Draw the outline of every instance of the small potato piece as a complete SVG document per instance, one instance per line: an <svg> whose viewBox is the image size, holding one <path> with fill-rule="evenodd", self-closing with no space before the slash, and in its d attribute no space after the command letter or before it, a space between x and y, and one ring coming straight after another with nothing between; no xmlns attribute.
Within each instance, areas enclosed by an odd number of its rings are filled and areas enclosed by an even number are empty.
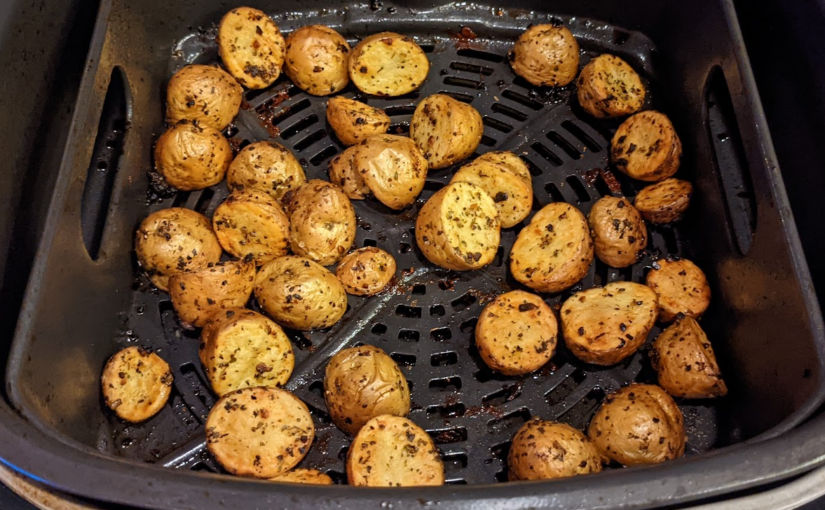
<svg viewBox="0 0 825 510"><path fill-rule="evenodd" d="M229 11L221 20L218 31L218 47L221 59L229 72L242 85L251 89L260 89L271 85L279 76L284 62L285 50L285 41L276 24L262 11L248 7L239 7Z"/></svg>
<svg viewBox="0 0 825 510"><path fill-rule="evenodd" d="M343 316L347 306L347 296L342 284L332 273L317 263L307 258L295 256L284 256L272 260L259 269L254 293L261 307L277 322L287 327L302 330L331 327Z"/></svg>
<svg viewBox="0 0 825 510"><path fill-rule="evenodd" d="M343 258L336 270L336 275L349 294L365 296L375 295L385 289L395 275L396 269L396 262L392 255L381 249L374 247L364 247L350 253Z"/></svg>
<svg viewBox="0 0 825 510"><path fill-rule="evenodd" d="M337 32L329 27L321 25L302 26L289 34L285 41L286 45L284 70L287 75L298 87L312 95L322 96L336 93L344 89L349 81L347 64L350 48L345 39Z"/></svg>
<svg viewBox="0 0 825 510"><path fill-rule="evenodd" d="M231 308L242 307L247 303L254 287L256 269L254 263L243 261L225 261L204 268L175 274L170 277L169 292L172 303L181 321L195 327L203 327L214 314Z"/></svg>
<svg viewBox="0 0 825 510"><path fill-rule="evenodd" d="M661 388L655 385L641 384L631 384L607 396L589 424L588 436L604 456L627 466L659 463L681 457L684 453L686 439L682 413L671 397Z"/></svg>
<svg viewBox="0 0 825 510"><path fill-rule="evenodd" d="M289 339L280 327L270 319L254 311L241 308L234 308L215 315L202 330L199 356L214 392L220 396L242 388L251 387L270 387L283 386L288 380L294 368L294 353Z"/></svg>
<svg viewBox="0 0 825 510"><path fill-rule="evenodd" d="M518 289L498 296L483 309L475 328L475 342L481 357L490 368L506 375L521 375L533 372L548 362L555 352L558 329L556 318L552 310L539 296Z"/></svg>
<svg viewBox="0 0 825 510"><path fill-rule="evenodd" d="M169 398L173 377L167 363L156 354L135 346L130 346L113 355L106 364L101 379L102 391L106 405L122 419L135 423L143 421L153 416L163 408Z"/></svg>
<svg viewBox="0 0 825 510"><path fill-rule="evenodd" d="M468 182L455 182L447 185L433 195L422 207L416 219L415 237L417 245L429 261L444 268L460 271L480 269L493 261L500 243L500 224L494 200L481 188Z"/></svg>
<svg viewBox="0 0 825 510"><path fill-rule="evenodd" d="M514 436L508 455L509 480L537 480L569 477L578 475L601 472L603 457L594 444L580 431L564 423L547 421L534 418L523 425Z"/></svg>
<svg viewBox="0 0 825 510"><path fill-rule="evenodd" d="M410 126L410 136L419 148L432 169L444 168L468 157L478 148L484 129L481 116L475 108L444 94L433 94L420 102L414 111Z"/></svg>
<svg viewBox="0 0 825 510"><path fill-rule="evenodd" d="M166 118L168 123L175 124L181 120L198 121L199 126L207 126L221 131L228 126L238 113L241 104L243 89L233 77L218 67L203 65L187 65L175 73L168 83L166 101Z"/></svg>
<svg viewBox="0 0 825 510"><path fill-rule="evenodd" d="M628 63L615 55L603 54L591 60L582 70L577 81L577 95L579 103L585 111L598 118L619 117L639 111L643 105L646 92L639 76Z"/></svg>
<svg viewBox="0 0 825 510"><path fill-rule="evenodd" d="M680 140L670 120L664 114L654 111L644 111L629 117L618 128L611 141L611 161L619 170L633 178L644 181L659 181L672 176L679 168L682 149Z"/></svg>
<svg viewBox="0 0 825 510"><path fill-rule="evenodd" d="M333 483L332 479L326 474L318 470L314 469L297 468L269 479L273 481L304 484L323 485L332 485Z"/></svg>
<svg viewBox="0 0 825 510"><path fill-rule="evenodd" d="M426 432L409 419L396 416L384 415L373 418L362 427L352 442L348 453L346 466L349 485L357 486L388 487L409 486L436 486L444 484L444 466L433 441Z"/></svg>
<svg viewBox="0 0 825 510"><path fill-rule="evenodd" d="M597 201L593 206L589 215L588 220L594 238L595 252L596 256L606 264L613 267L620 268L629 266L636 262L640 254L647 247L647 229L639 212L627 199L610 196L605 196Z"/></svg>
<svg viewBox="0 0 825 510"><path fill-rule="evenodd" d="M267 193L279 202L287 192L297 188L307 180L303 169L299 162L290 151L277 143L265 141L259 141L249 145L240 151L229 166L226 176L230 191L258 191Z"/></svg>
<svg viewBox="0 0 825 510"><path fill-rule="evenodd" d="M429 62L423 50L409 37L391 32L380 32L367 37L358 43L351 53L349 60L349 77L358 89L368 94L383 96L398 96L406 94L418 88L425 80L429 71Z"/></svg>
<svg viewBox="0 0 825 510"><path fill-rule="evenodd" d="M669 178L654 184L650 185L642 189L635 198L635 206L646 220L655 224L661 224L673 222L679 220L688 208L693 189L690 182L673 178Z"/></svg>
<svg viewBox="0 0 825 510"><path fill-rule="evenodd" d="M295 254L309 258L325 266L330 265L341 259L351 247L355 239L356 231L356 218L354 209L350 201L341 188L327 181L312 179L285 197L284 201L289 220L290 247Z"/></svg>
<svg viewBox="0 0 825 510"><path fill-rule="evenodd" d="M358 145L347 148L330 161L329 166L329 176L331 182L341 187L346 195L352 200L362 200L371 193L369 188L361 175L355 167L354 162L354 158L359 149Z"/></svg>
<svg viewBox="0 0 825 510"><path fill-rule="evenodd" d="M576 293L565 301L560 312L563 333L566 345L575 356L588 363L606 366L613 365L635 353L644 342L655 322L657 306L656 294L647 286L632 282L619 281L610 283L601 288L593 288Z"/></svg>
<svg viewBox="0 0 825 510"><path fill-rule="evenodd" d="M572 286L587 274L594 255L593 243L587 222L583 214L573 206L562 202L555 202L545 206L533 216L529 224L520 231L510 253L510 270L515 279L525 285L540 292L559 292Z"/></svg>
<svg viewBox="0 0 825 510"><path fill-rule="evenodd" d="M375 198L388 207L399 210L412 204L423 189L428 169L426 160L410 138L396 135L372 135L361 142L354 153L352 161L353 168L357 171Z"/></svg>
<svg viewBox="0 0 825 510"><path fill-rule="evenodd" d="M530 175L520 158L511 152L487 153L460 168L453 177L451 182L469 182L482 188L493 198L499 213L499 217L502 228L508 228L516 225L528 216L532 207L533 193ZM520 165L525 167L526 177L519 171L514 171L512 167Z"/></svg>
<svg viewBox="0 0 825 510"><path fill-rule="evenodd" d="M136 232L135 249L139 263L149 276L153 284L163 291L168 290L169 278L172 274L204 268L219 261L222 253L221 247L208 218L192 210L183 208L170 208L156 211L143 220Z"/></svg>
<svg viewBox="0 0 825 510"><path fill-rule="evenodd" d="M217 129L207 126L201 126L187 122L182 122L169 129L157 139L154 152L155 165L168 184L180 190L187 191L202 189L216 184L223 180L232 158L232 150L227 140Z"/></svg>
<svg viewBox="0 0 825 510"><path fill-rule="evenodd" d="M333 422L342 430L354 436L368 420L380 415L406 416L410 410L410 394L406 379L397 364L382 349L369 345L365 345L342 350L331 358L326 368L324 382L324 394L327 407Z"/></svg>
<svg viewBox="0 0 825 510"><path fill-rule="evenodd" d="M390 125L390 117L381 109L370 106L362 102L340 96L329 98L327 103L326 118L339 140L346 145L353 145L373 135L386 133Z"/></svg>
<svg viewBox="0 0 825 510"><path fill-rule="evenodd" d="M289 220L280 205L270 196L264 193L252 191L235 191L217 207L213 216L213 226L218 239L225 250L234 256L243 259L249 256L257 265L277 257L284 255L288 252L289 228Z"/></svg>
<svg viewBox="0 0 825 510"><path fill-rule="evenodd" d="M653 267L646 276L646 284L658 295L659 313L660 320L667 322L671 321L680 313L690 317L699 318L709 306L710 298L710 287L703 271L691 261L686 259L674 260L660 259L654 263Z"/></svg>
<svg viewBox="0 0 825 510"><path fill-rule="evenodd" d="M519 37L509 58L514 72L535 86L563 86L572 82L578 73L579 55L579 45L567 27L548 24L532 25Z"/></svg>
<svg viewBox="0 0 825 510"><path fill-rule="evenodd" d="M711 398L725 395L727 391L712 347L705 333L694 318L688 317L680 317L661 333L653 343L650 355L652 364L658 375L658 383L672 396L687 398Z"/></svg>
<svg viewBox="0 0 825 510"><path fill-rule="evenodd" d="M312 418L306 405L291 393L277 388L252 387L238 390L225 395L217 401L209 413L206 424L207 447L218 462L229 472L236 475L263 478L272 478L290 470L302 460L313 442L315 431Z"/></svg>

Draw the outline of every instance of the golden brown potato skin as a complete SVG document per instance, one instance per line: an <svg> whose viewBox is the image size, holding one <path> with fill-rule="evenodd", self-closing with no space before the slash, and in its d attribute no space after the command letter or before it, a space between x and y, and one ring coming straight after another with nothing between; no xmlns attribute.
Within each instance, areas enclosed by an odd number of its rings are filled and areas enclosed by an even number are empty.
<svg viewBox="0 0 825 510"><path fill-rule="evenodd" d="M613 267L620 268L629 266L636 262L640 253L647 247L647 229L639 212L627 199L610 196L605 196L597 201L593 206L589 215L588 220L593 236L596 256L606 264Z"/></svg>
<svg viewBox="0 0 825 510"><path fill-rule="evenodd" d="M619 126L611 141L611 161L619 170L635 179L653 182L662 180L672 176L679 168L682 151L682 145L670 120L664 114L654 111L644 111L629 117Z"/></svg>
<svg viewBox="0 0 825 510"><path fill-rule="evenodd" d="M354 209L350 201L341 188L327 181L312 179L296 190L288 194L284 201L289 220L290 247L296 255L307 257L322 265L327 266L339 261L354 243L356 231L356 219Z"/></svg>
<svg viewBox="0 0 825 510"><path fill-rule="evenodd" d="M383 96L397 96L406 94L418 88L425 80L429 71L429 62L423 50L409 37L394 32L380 32L367 37L358 43L351 53L349 60L349 77L358 89L368 94Z"/></svg>
<svg viewBox="0 0 825 510"><path fill-rule="evenodd" d="M225 261L204 268L175 274L169 278L169 292L172 303L181 321L195 327L203 327L214 314L232 308L245 306L253 290L256 270L253 262L239 261Z"/></svg>
<svg viewBox="0 0 825 510"><path fill-rule="evenodd" d="M655 385L641 384L632 384L607 396L589 424L588 435L596 446L605 456L626 466L659 463L681 457L684 453L686 439L682 413L671 397L661 388Z"/></svg>
<svg viewBox="0 0 825 510"><path fill-rule="evenodd" d="M288 191L296 189L307 180L303 169L299 162L289 150L277 143L266 141L258 141L250 144L240 151L229 166L226 176L228 188L232 191L259 191L269 194L276 200L280 201Z"/></svg>
<svg viewBox="0 0 825 510"><path fill-rule="evenodd" d="M569 477L578 475L601 472L603 457L594 444L580 431L564 423L547 421L533 418L522 426L514 436L508 455L509 480L537 480Z"/></svg>
<svg viewBox="0 0 825 510"><path fill-rule="evenodd" d="M647 186L640 191L635 198L635 206L646 220L655 224L661 224L673 222L681 219L688 207L693 190L690 182L674 178L668 178L657 183Z"/></svg>
<svg viewBox="0 0 825 510"><path fill-rule="evenodd" d="M218 47L221 59L229 72L242 85L251 89L265 88L274 82L280 74L285 54L285 41L276 24L262 11L248 7L238 7L227 12L221 20L218 31Z"/></svg>
<svg viewBox="0 0 825 510"><path fill-rule="evenodd" d="M725 395L727 391L712 347L705 333L694 318L688 317L680 317L660 334L653 343L650 355L652 364L658 375L658 383L672 396L687 398L711 398Z"/></svg>
<svg viewBox="0 0 825 510"><path fill-rule="evenodd" d="M331 358L326 368L324 382L324 394L327 408L333 421L341 430L353 435L369 420L380 415L406 416L410 410L410 392L404 375L395 362L382 349L369 345L343 349Z"/></svg>
<svg viewBox="0 0 825 510"><path fill-rule="evenodd" d="M340 186L346 195L352 200L362 200L372 193L354 163L354 158L359 150L358 146L350 146L331 160L329 164L329 177L331 182Z"/></svg>
<svg viewBox="0 0 825 510"><path fill-rule="evenodd" d="M578 73L579 55L579 45L567 27L548 24L532 25L523 33L518 38L509 57L514 72L535 86L563 86L572 82Z"/></svg>
<svg viewBox="0 0 825 510"><path fill-rule="evenodd" d="M256 278L254 293L260 305L270 317L280 324L293 329L306 330L329 327L338 322L346 310L347 304L347 295L342 285L334 275L322 266L307 258L296 256L284 256L272 260L261 267Z"/></svg>
<svg viewBox="0 0 825 510"><path fill-rule="evenodd" d="M326 474L316 469L297 468L269 479L273 481L304 484L325 485L332 485L333 483L332 479Z"/></svg>
<svg viewBox="0 0 825 510"><path fill-rule="evenodd" d="M618 117L630 114L640 110L643 105L646 92L639 76L628 63L615 55L603 54L591 60L582 70L577 81L577 95L579 103L585 111L598 118Z"/></svg>
<svg viewBox="0 0 825 510"><path fill-rule="evenodd" d="M257 265L277 257L284 255L288 252L289 228L289 220L280 205L269 194L253 191L235 191L217 207L213 216L213 226L219 242L227 252L238 258L250 257Z"/></svg>
<svg viewBox="0 0 825 510"><path fill-rule="evenodd" d="M703 271L691 261L686 259L674 260L660 259L655 262L653 267L646 276L646 284L658 294L659 312L659 318L663 321L668 322L674 319L679 313L696 318L700 317L709 306L711 294L710 287Z"/></svg>
<svg viewBox="0 0 825 510"><path fill-rule="evenodd" d="M339 140L346 145L353 145L373 135L386 133L390 125L390 117L381 109L370 106L362 102L340 96L329 98L327 103L326 118Z"/></svg>
<svg viewBox="0 0 825 510"><path fill-rule="evenodd" d="M420 102L414 111L410 126L410 136L415 142L428 162L430 168L437 169L444 168L468 157L475 151L481 140L484 128L481 116L477 110L470 105L457 100L445 94L433 94Z"/></svg>
<svg viewBox="0 0 825 510"><path fill-rule="evenodd" d="M287 75L298 87L312 95L322 96L336 93L344 89L349 81L347 64L350 48L345 39L337 32L329 27L321 25L302 26L291 33L285 40L286 45L284 70Z"/></svg>
<svg viewBox="0 0 825 510"><path fill-rule="evenodd" d="M363 247L348 254L342 259L336 270L336 275L349 294L365 296L375 295L385 289L394 278L397 267L395 259L387 251L374 247Z"/></svg>
<svg viewBox="0 0 825 510"><path fill-rule="evenodd" d="M172 274L189 270L201 269L218 262L222 253L221 246L213 231L210 221L204 216L192 210L183 208L169 208L156 211L142 221L136 233L135 248L139 264L148 274L153 284L162 290L168 290L169 278Z"/></svg>
<svg viewBox="0 0 825 510"><path fill-rule="evenodd" d="M209 126L200 126L187 122L182 122L169 129L157 139L154 154L156 168L170 185L180 190L187 191L202 189L216 184L223 180L232 158L232 150L228 142L221 132Z"/></svg>
<svg viewBox="0 0 825 510"><path fill-rule="evenodd" d="M233 77L218 67L202 65L187 65L175 73L168 83L166 99L166 118L168 123L175 124L182 120L197 121L200 126L207 126L221 131L228 126L238 113L241 104L243 90Z"/></svg>
<svg viewBox="0 0 825 510"><path fill-rule="evenodd" d="M423 189L428 169L426 160L415 144L410 138L397 135L384 134L370 136L361 142L353 154L352 165L376 199L392 209L400 210L412 204Z"/></svg>
<svg viewBox="0 0 825 510"><path fill-rule="evenodd" d="M122 419L132 422L141 422L155 415L165 406L171 392L173 377L168 364L156 354L135 346L131 346L121 350L110 358L105 366L100 380L105 404Z"/></svg>

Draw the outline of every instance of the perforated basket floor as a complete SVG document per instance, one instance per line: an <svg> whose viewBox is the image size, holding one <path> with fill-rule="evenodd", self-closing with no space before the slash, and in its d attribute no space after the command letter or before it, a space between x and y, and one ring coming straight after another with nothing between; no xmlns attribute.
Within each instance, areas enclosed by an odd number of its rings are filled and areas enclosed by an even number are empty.
<svg viewBox="0 0 825 510"><path fill-rule="evenodd" d="M287 386L308 404L316 421L317 439L301 466L320 468L342 483L348 438L331 424L323 400L323 370L330 355L344 347L365 343L382 347L404 369L412 391L411 419L431 433L444 459L448 484L487 483L506 480L506 454L512 434L531 416L561 420L583 430L605 393L633 380L654 381L644 349L616 367L603 368L586 365L572 357L561 341L553 360L536 373L521 377L504 377L489 370L477 355L473 340L474 325L483 306L498 293L520 287L507 272L508 252L522 225L502 231L502 244L493 264L480 271L457 273L437 268L424 259L414 242L414 220L421 205L451 178L454 168L432 171L415 205L401 212L393 212L374 200L353 201L359 219L356 246L378 246L394 254L398 263L397 282L384 294L367 299L349 296L349 307L342 321L329 330L307 333L289 332L296 352L296 368ZM318 22L337 27L350 41L381 30L394 30L415 36L431 60L430 75L419 91L397 98L362 97L351 85L343 94L384 109L392 118L391 132L405 134L416 102L439 91L471 104L482 114L486 131L477 152L512 149L530 165L535 195L533 211L552 201L567 201L587 213L595 200L609 193L633 196L639 185L608 169L609 138L619 122L594 120L578 109L573 86L557 89L536 89L513 75L505 56L517 34L532 21L529 16L500 18L500 23L455 23L455 33L430 33L425 19L408 18L396 24L392 12L348 11L275 16L283 30ZM136 278L132 308L124 312L120 344L137 343L154 349L172 365L176 383L168 406L159 415L142 425L127 425L111 417L100 444L113 445L116 454L183 469L221 471L204 447L203 424L215 397L209 388L197 357L199 331L186 331L178 322L168 296ZM248 92L238 119L226 132L237 149L253 141L271 139L293 150L304 166L308 177L326 179L328 161L343 149L325 122L325 99L306 95L283 77L268 90ZM649 83L654 107L657 90L651 63L655 50L644 35L579 18L564 20L583 46L582 64L605 50L625 57ZM617 280L642 281L651 260L667 254L680 255L682 244L678 228L651 228L647 255L632 267L618 271L596 261L582 282L565 292L544 297L554 308L575 291ZM710 404L681 405L686 419L689 456L717 445L717 409ZM185 206L210 215L227 194L224 184L211 189L167 196L150 191L148 212L171 206ZM170 60L169 76L185 63L217 61L213 27L195 32L178 43Z"/></svg>

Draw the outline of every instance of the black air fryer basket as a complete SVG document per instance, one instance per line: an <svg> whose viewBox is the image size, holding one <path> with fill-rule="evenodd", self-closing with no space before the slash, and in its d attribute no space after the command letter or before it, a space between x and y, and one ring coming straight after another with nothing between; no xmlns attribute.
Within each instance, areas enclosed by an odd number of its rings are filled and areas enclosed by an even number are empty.
<svg viewBox="0 0 825 510"><path fill-rule="evenodd" d="M184 64L216 62L215 24L235 4L213 1L104 1L101 6L69 136L8 363L6 387L11 406L0 407L0 457L60 489L94 499L152 507L316 507L442 503L454 506L645 506L707 498L790 476L816 465L825 450L817 435L822 419L803 422L825 398L825 341L822 323L732 8L727 0L692 2L520 2L516 5L405 3L251 2L274 17L284 33L306 24L330 24L351 41L385 29L412 35L431 59L431 71L422 89L398 98L362 97L351 85L343 94L385 109L393 121L391 132L405 133L416 102L437 91L473 105L482 114L485 130L478 153L510 149L523 157L531 170L535 195L534 211L553 200L572 203L586 213L599 197L610 194L632 197L641 186L607 166L608 141L619 122L594 120L577 106L574 87L534 88L511 72L505 55L517 36L531 23L563 22L581 44L583 64L602 51L620 55L639 70L650 91L647 106L669 114L685 147L679 176L695 183L694 199L684 222L652 228L646 256L632 267L617 271L597 261L580 285L546 299L556 306L577 290L618 280L642 281L653 259L668 255L689 257L707 272L714 298L702 322L717 351L731 394L716 401L681 401L688 433L687 457L658 466L608 470L601 474L558 481L506 484L506 456L511 436L530 416L557 419L584 429L604 395L631 381L655 381L644 349L616 367L599 368L578 362L562 345L548 366L525 377L504 377L486 368L472 344L473 330L481 309L494 295L520 286L507 272L508 252L521 226L502 231L502 246L493 264L481 271L456 273L429 265L415 245L413 223L421 204L448 181L454 169L431 171L423 193L410 209L396 213L371 200L355 203L359 220L356 246L379 246L397 257L399 278L389 291L369 299L351 297L344 319L328 331L291 332L297 366L287 386L308 404L316 423L316 442L301 466L318 467L342 483L348 438L331 424L323 403L323 369L329 356L347 346L368 343L384 348L404 370L413 392L411 418L433 435L447 471L447 487L386 490L295 486L225 476L204 447L203 423L214 400L197 358L198 333L180 326L167 295L152 288L138 273L132 250L133 229L149 212L171 206L188 207L209 215L227 194L224 185L193 193L170 193L150 181L152 140L162 131L165 81ZM311 178L325 178L328 161L342 149L325 123L325 98L308 96L282 77L269 89L247 92L241 114L226 133L235 147L270 138L292 149ZM125 424L103 408L98 380L105 359L127 344L152 348L171 364L175 379L169 405L143 424Z"/></svg>

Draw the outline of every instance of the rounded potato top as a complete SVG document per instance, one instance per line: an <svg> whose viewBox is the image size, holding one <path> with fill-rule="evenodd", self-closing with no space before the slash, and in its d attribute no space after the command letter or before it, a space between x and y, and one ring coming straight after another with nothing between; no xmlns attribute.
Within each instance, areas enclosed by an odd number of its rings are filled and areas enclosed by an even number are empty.
<svg viewBox="0 0 825 510"><path fill-rule="evenodd" d="M227 140L217 129L207 126L201 126L187 122L182 122L170 128L159 137L156 143L154 156L157 169L171 186L185 191L202 189L219 183L223 178L232 159L232 150Z"/></svg>
<svg viewBox="0 0 825 510"><path fill-rule="evenodd" d="M337 32L331 28L323 25L311 25L301 27L289 34L286 40L285 61L285 72L298 87L313 95L327 95L336 93L344 89L349 81L347 64L350 48L345 39Z"/></svg>
<svg viewBox="0 0 825 510"><path fill-rule="evenodd" d="M101 378L102 389L105 403L111 409L122 419L132 422L140 422L152 417L164 407L170 394L173 377L168 364L156 354L135 346L130 346L113 355L106 364Z"/></svg>
<svg viewBox="0 0 825 510"><path fill-rule="evenodd" d="M307 180L302 167L291 151L274 142L266 141L258 141L250 144L240 151L229 166L227 173L227 184L232 191L239 190L248 190L265 192L280 201L287 192L297 188Z"/></svg>
<svg viewBox="0 0 825 510"><path fill-rule="evenodd" d="M251 89L265 88L274 82L280 74L285 52L285 41L274 21L261 11L250 7L239 7L229 11L221 20L218 31L218 47L221 59L229 72L244 86Z"/></svg>
<svg viewBox="0 0 825 510"><path fill-rule="evenodd" d="M646 283L658 295L659 313L660 320L670 321L680 313L692 317L700 317L709 306L711 294L710 287L703 271L691 261L687 259L672 260L660 259L655 262L653 267L646 276Z"/></svg>
<svg viewBox="0 0 825 510"><path fill-rule="evenodd" d="M563 86L573 81L578 72L579 54L579 45L567 27L548 24L532 25L518 38L510 55L510 60L513 71L535 86Z"/></svg>
<svg viewBox="0 0 825 510"><path fill-rule="evenodd" d="M238 258L250 257L258 264L286 254L288 249L289 220L278 202L265 193L254 191L234 191L216 209L213 215L213 226L219 241L226 251Z"/></svg>
<svg viewBox="0 0 825 510"><path fill-rule="evenodd" d="M392 209L401 209L413 203L424 187L428 169L426 160L411 138L397 135L382 134L371 136L362 141L353 155L352 164L376 199Z"/></svg>
<svg viewBox="0 0 825 510"><path fill-rule="evenodd" d="M643 105L646 92L639 76L629 64L619 57L611 54L603 54L593 59L582 69L577 82L577 92L578 100L583 109L592 115L598 118L616 117L630 114L640 110Z"/></svg>
<svg viewBox="0 0 825 510"><path fill-rule="evenodd" d="M356 229L356 218L354 209L349 199L340 187L327 181L312 179L288 195L284 201L290 220L290 247L295 254L309 258L325 266L332 264L341 259L351 247L355 239Z"/></svg>
<svg viewBox="0 0 825 510"><path fill-rule="evenodd" d="M593 206L588 217L588 221L594 237L595 251L597 257L609 266L620 268L629 266L636 262L639 255L647 246L647 228L638 210L624 197L605 196L599 199Z"/></svg>
<svg viewBox="0 0 825 510"><path fill-rule="evenodd" d="M445 94L433 94L424 99L417 105L410 123L410 136L422 152L429 164L429 168L438 169L443 168L469 157L479 146L484 130L481 114L472 106L457 100Z"/></svg>
<svg viewBox="0 0 825 510"><path fill-rule="evenodd" d="M394 277L397 267L395 259L387 252L376 247L363 247L346 255L336 269L336 275L342 283L349 294L358 295L374 295L386 288Z"/></svg>
<svg viewBox="0 0 825 510"><path fill-rule="evenodd" d="M357 88L368 94L383 96L397 96L406 94L418 88L425 80L429 71L429 62L424 52L410 37L391 32L380 32L367 37L358 43L350 55L349 64L350 77Z"/></svg>
<svg viewBox="0 0 825 510"><path fill-rule="evenodd" d="M368 105L359 101L341 96L334 96L327 101L326 118L339 140L346 145L353 145L372 135L385 133L390 125L390 118L383 110Z"/></svg>
<svg viewBox="0 0 825 510"><path fill-rule="evenodd" d="M691 182L673 178L669 178L648 186L640 191L635 198L635 206L648 221L658 224L671 222L679 220L688 208L693 189Z"/></svg>
<svg viewBox="0 0 825 510"><path fill-rule="evenodd" d="M166 113L167 122L174 124L181 120L198 121L199 125L222 130L229 125L238 113L241 104L243 89L233 77L218 67L203 65L187 65L175 73L167 84Z"/></svg>
<svg viewBox="0 0 825 510"><path fill-rule="evenodd" d="M658 181L672 176L679 168L682 149L681 143L669 118L660 112L652 111L644 111L629 117L618 128L611 141L611 160L618 169L633 178L645 181Z"/></svg>
<svg viewBox="0 0 825 510"><path fill-rule="evenodd" d="M341 187L345 194L352 200L362 200L371 193L369 188L361 175L355 166L355 157L359 150L359 146L350 146L330 160L329 167L329 178L331 182Z"/></svg>
<svg viewBox="0 0 825 510"><path fill-rule="evenodd" d="M534 418L523 425L514 436L508 455L509 480L534 480L560 478L591 473L599 473L602 469L602 456L594 444L580 431L564 423L547 421Z"/></svg>
<svg viewBox="0 0 825 510"><path fill-rule="evenodd" d="M169 292L172 303L181 321L196 327L203 327L213 314L226 309L244 306L251 295L254 283L256 270L255 265L250 261L237 260L221 262L201 269L174 274L170 277Z"/></svg>

